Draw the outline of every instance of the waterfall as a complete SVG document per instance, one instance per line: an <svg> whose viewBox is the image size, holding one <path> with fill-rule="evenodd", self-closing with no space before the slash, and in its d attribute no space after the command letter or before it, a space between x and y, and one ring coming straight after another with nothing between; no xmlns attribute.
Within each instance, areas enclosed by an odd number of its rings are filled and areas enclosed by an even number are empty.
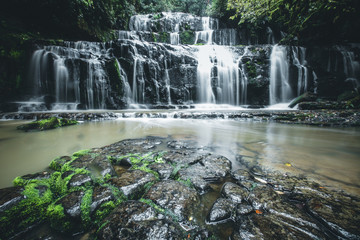
<svg viewBox="0 0 360 240"><path fill-rule="evenodd" d="M293 63L298 69L298 75L297 94L298 96L307 91L308 89L308 69L306 66L307 63L305 59L306 55L306 49L303 47L291 47L292 51Z"/></svg>
<svg viewBox="0 0 360 240"><path fill-rule="evenodd" d="M344 70L345 78L346 76L346 81L352 82L353 85L355 89L359 87L360 87L360 62L355 60L355 56L354 52L346 51L342 50L341 53L343 57Z"/></svg>
<svg viewBox="0 0 360 240"><path fill-rule="evenodd" d="M271 105L278 103L282 103L290 101L293 96L291 87L289 81L289 66L287 52L287 48L283 46L275 45L272 50L270 57L271 66L270 67L270 74L269 99Z"/></svg>
<svg viewBox="0 0 360 240"><path fill-rule="evenodd" d="M173 45L178 45L179 43L179 24L177 24L179 23L175 24L174 32L171 32L170 35L170 43Z"/></svg>

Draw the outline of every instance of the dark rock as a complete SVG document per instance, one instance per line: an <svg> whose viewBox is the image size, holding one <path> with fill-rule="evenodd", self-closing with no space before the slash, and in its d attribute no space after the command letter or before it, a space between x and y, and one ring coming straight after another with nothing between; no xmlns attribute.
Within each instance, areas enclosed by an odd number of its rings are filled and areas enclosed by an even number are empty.
<svg viewBox="0 0 360 240"><path fill-rule="evenodd" d="M241 182L247 180L253 180L253 176L246 170L242 169L238 169L238 170L232 172L232 174L231 174L234 179Z"/></svg>
<svg viewBox="0 0 360 240"><path fill-rule="evenodd" d="M196 191L187 187L181 183L176 181L170 180L166 180L157 183L152 186L149 191L145 194L144 198L150 199L156 204L163 208L171 211L181 221L187 219L192 215L192 211L194 211L199 203L199 197Z"/></svg>
<svg viewBox="0 0 360 240"><path fill-rule="evenodd" d="M119 188L124 194L126 196L130 198L138 198L144 193L146 184L156 181L156 177L153 174L138 170L129 170L121 175L120 177L110 179L109 182L113 185Z"/></svg>
<svg viewBox="0 0 360 240"><path fill-rule="evenodd" d="M169 151L167 152L163 155L163 159L168 162L176 164L188 165L192 165L198 162L210 154L206 152L187 150L178 151L180 150L175 150L173 151Z"/></svg>
<svg viewBox="0 0 360 240"><path fill-rule="evenodd" d="M217 222L226 220L230 218L231 218L235 205L230 199L220 198L216 200L211 209L208 217L208 221L211 222Z"/></svg>
<svg viewBox="0 0 360 240"><path fill-rule="evenodd" d="M38 173L32 174L28 174L21 177L22 179L26 181L29 180L37 180L46 179L50 178L51 174L52 173L46 172L40 172Z"/></svg>
<svg viewBox="0 0 360 240"><path fill-rule="evenodd" d="M100 186L96 186L93 190L91 207L90 208L90 212L92 213L102 204L109 201L115 200L115 198L112 192L109 188Z"/></svg>
<svg viewBox="0 0 360 240"><path fill-rule="evenodd" d="M0 213L5 211L17 204L25 198L26 197L22 194L23 188L21 187L8 187L10 188L6 188L0 189Z"/></svg>
<svg viewBox="0 0 360 240"><path fill-rule="evenodd" d="M164 163L154 163L149 166L150 169L158 173L161 180L162 179L169 179L174 169L172 165Z"/></svg>
<svg viewBox="0 0 360 240"><path fill-rule="evenodd" d="M306 204L307 207L312 216L313 216L329 229L332 232L336 234L338 238L353 239L360 239L360 231L358 227L360 223L360 200L349 197L343 196L335 196L336 198L331 198L320 195L313 195L312 197Z"/></svg>
<svg viewBox="0 0 360 240"><path fill-rule="evenodd" d="M298 104L302 102L311 102L316 100L317 99L317 95L313 93L309 92L307 92L303 94L291 101L291 102L288 107L292 108L296 106Z"/></svg>
<svg viewBox="0 0 360 240"><path fill-rule="evenodd" d="M192 141L188 140L189 141L182 141L174 140L167 143L167 146L174 149L196 149L197 147L197 143L196 141Z"/></svg>
<svg viewBox="0 0 360 240"><path fill-rule="evenodd" d="M107 155L103 154L101 150L99 149L92 149L91 151L83 155L82 155L73 161L70 165L75 168L84 168L88 170L93 174L96 176L98 175L105 176L106 174L110 174L111 176L115 176L115 171L110 161L107 156Z"/></svg>
<svg viewBox="0 0 360 240"><path fill-rule="evenodd" d="M144 154L149 152L150 151L154 151L158 145L162 144L162 139L160 138L153 137L149 137L145 139L130 139L121 141L101 148L102 151L106 152L106 154L115 158L120 158L126 156L124 155L133 154Z"/></svg>
<svg viewBox="0 0 360 240"><path fill-rule="evenodd" d="M230 172L231 166L231 162L226 158L221 156L211 155L206 155L197 163L192 165L190 167L179 170L179 177L185 181L190 180L194 186L201 194L211 189L209 182L219 181L217 180L224 177Z"/></svg>
<svg viewBox="0 0 360 240"><path fill-rule="evenodd" d="M239 203L243 202L247 198L249 194L248 190L245 189L236 184L230 182L226 182L223 186L221 190L222 195L235 203Z"/></svg>
<svg viewBox="0 0 360 240"><path fill-rule="evenodd" d="M64 209L64 213L69 217L76 219L80 218L81 212L81 207L80 209L82 197L84 196L84 192L82 191L76 191L70 193L57 202L62 205Z"/></svg>
<svg viewBox="0 0 360 240"><path fill-rule="evenodd" d="M250 213L254 210L252 206L246 203L241 203L243 204L238 204L236 210L236 214L237 216L241 216L246 215Z"/></svg>
<svg viewBox="0 0 360 240"><path fill-rule="evenodd" d="M92 180L90 176L87 174L74 174L70 180L69 179L68 186L69 188L76 187L78 187L86 185L90 185L92 184Z"/></svg>
<svg viewBox="0 0 360 240"><path fill-rule="evenodd" d="M118 206L104 221L105 225L97 232L97 239L136 239L183 239L183 234L177 225L157 214L155 210L148 205L144 203L136 201L127 201Z"/></svg>
<svg viewBox="0 0 360 240"><path fill-rule="evenodd" d="M272 208L274 204L281 201L281 197L270 187L267 185L263 185L257 184L256 186L251 192L248 197L248 202L252 205L254 209L266 209L268 210Z"/></svg>

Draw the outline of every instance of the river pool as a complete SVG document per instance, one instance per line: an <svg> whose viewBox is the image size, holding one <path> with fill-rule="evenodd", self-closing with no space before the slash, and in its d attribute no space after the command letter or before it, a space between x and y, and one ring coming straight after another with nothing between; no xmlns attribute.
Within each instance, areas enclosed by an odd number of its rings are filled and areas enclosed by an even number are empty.
<svg viewBox="0 0 360 240"><path fill-rule="evenodd" d="M242 168L240 159L256 163L265 168L298 175L304 175L327 187L344 191L360 196L360 128L339 129L257 122L228 120L172 119L127 118L123 119L93 122L87 122L74 126L66 127L48 131L32 132L23 132L16 130L16 126L24 123L24 121L0 121L0 188L11 186L14 177L45 170L52 159L64 155L69 155L78 150L104 146L127 138L141 138L147 136L158 136L179 139L194 140L200 146L209 146L211 151L228 157L232 162L233 169Z"/></svg>

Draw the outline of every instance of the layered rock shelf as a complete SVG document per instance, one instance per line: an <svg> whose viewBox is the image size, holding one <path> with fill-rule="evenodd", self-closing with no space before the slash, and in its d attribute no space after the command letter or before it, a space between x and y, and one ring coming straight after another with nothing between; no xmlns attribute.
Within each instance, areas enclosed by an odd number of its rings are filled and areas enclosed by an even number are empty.
<svg viewBox="0 0 360 240"><path fill-rule="evenodd" d="M250 160L239 158L240 169L233 169L231 161L225 157L213 154L210 146L196 147L193 141L153 137L142 139L125 140L106 146L77 152L70 156L63 156L53 160L48 171L19 177L14 180L15 187L0 189L0 239L7 239L147 239L315 239L360 239L360 198L341 192L335 192L305 178L264 169Z"/></svg>
<svg viewBox="0 0 360 240"><path fill-rule="evenodd" d="M151 111L142 111L132 112L128 111L120 112L106 112L101 111L89 112L74 112L58 113L54 112L32 113L0 113L0 119L12 120L30 120L47 119L52 117L56 117L79 121L91 121L112 120L124 118L148 118L191 119L231 119L235 121L248 121L269 122L273 122L289 124L299 124L316 126L335 127L355 127L360 126L360 114L358 110L329 110L323 109L321 110L305 110L301 111L293 110L252 110L230 111L224 110L213 112L215 111L181 111L163 111L157 112Z"/></svg>

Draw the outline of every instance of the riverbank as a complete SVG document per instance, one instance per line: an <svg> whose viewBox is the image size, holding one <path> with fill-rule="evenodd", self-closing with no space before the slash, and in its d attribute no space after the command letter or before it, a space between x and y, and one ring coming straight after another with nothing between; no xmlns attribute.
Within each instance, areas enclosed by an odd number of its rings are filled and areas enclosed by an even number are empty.
<svg viewBox="0 0 360 240"><path fill-rule="evenodd" d="M329 127L360 127L360 111L356 109L346 110L225 110L227 109L212 111L211 109L207 110L198 110L194 109L180 110L148 110L103 111L82 111L64 112L45 112L23 113L18 112L12 113L0 113L0 119L7 120L32 120L47 119L53 117L57 117L80 121L91 121L112 120L122 118L163 118L186 119L232 119L242 121L249 121L272 122L290 124L298 124Z"/></svg>
<svg viewBox="0 0 360 240"><path fill-rule="evenodd" d="M125 140L99 148L76 152L71 156L63 156L52 161L48 171L16 178L14 182L16 186L0 190L1 239L16 235L15 239L29 239L36 237L63 239L69 238L106 239L151 239L155 238L170 239L240 239L247 237L270 239L289 237L300 239L313 238L322 239L337 238L356 239L360 237L358 226L360 222L360 199L342 192L334 191L301 177L271 171L265 168L249 157L239 156L238 161L241 167L236 169L226 157L212 153L211 148L198 146L191 140L174 140L156 137L150 137L143 139Z"/></svg>

